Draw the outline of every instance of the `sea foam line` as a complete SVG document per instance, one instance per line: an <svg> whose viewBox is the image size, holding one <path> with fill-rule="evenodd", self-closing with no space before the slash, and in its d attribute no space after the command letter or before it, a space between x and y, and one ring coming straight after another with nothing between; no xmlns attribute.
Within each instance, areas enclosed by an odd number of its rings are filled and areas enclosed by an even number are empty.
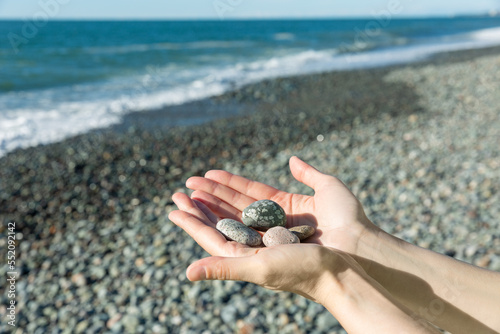
<svg viewBox="0 0 500 334"><path fill-rule="evenodd" d="M115 91L112 95L104 98L97 87L91 87L95 94L89 93L70 102L56 99L70 94L62 94L54 89L43 90L36 93L31 108L7 108L8 102L21 98L22 93L7 93L0 96L0 122L0 157L17 148L22 148L59 141L65 138L86 132L92 129L106 127L120 122L122 115L132 111L148 110L170 105L174 105L218 95L241 86L266 79L338 70L345 70L383 66L392 64L413 62L440 52L477 48L500 45L500 27L471 32L452 42L416 45L395 46L391 48L354 53L338 53L337 49L319 50L307 50L292 54L266 59L214 68L207 68L186 74L191 75L191 81L166 89L159 85L151 90L136 90L135 93ZM145 78L156 74L149 74L130 80L129 89L131 89ZM71 88L76 91L82 90L82 85L76 85ZM166 75L159 69L156 75Z"/></svg>

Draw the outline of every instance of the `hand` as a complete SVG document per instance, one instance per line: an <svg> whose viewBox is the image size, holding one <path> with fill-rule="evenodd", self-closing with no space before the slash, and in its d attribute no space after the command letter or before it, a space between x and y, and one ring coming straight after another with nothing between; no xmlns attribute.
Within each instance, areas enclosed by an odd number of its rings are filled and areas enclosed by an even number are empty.
<svg viewBox="0 0 500 334"><path fill-rule="evenodd" d="M294 292L312 300L324 303L318 299L327 294L320 292L329 290L331 285L331 273L339 274L350 266L361 272L361 268L349 255L317 245L307 244L282 245L278 247L259 248L243 245L233 241L229 241L220 233L215 228L218 218L204 204L181 193L176 193L173 198L179 209L170 213L169 218L176 224L185 230L195 241L212 255L223 255L227 257L214 256L197 261L187 269L187 278L193 281L202 280L241 280L254 283L269 289Z"/></svg>
<svg viewBox="0 0 500 334"><path fill-rule="evenodd" d="M360 203L344 184L338 179L320 172L296 157L291 157L290 162L290 168L293 175L297 180L313 188L315 192L314 196L288 193L258 182L252 181L225 171L213 170L206 173L205 177L192 177L186 181L187 187L194 190L192 198L203 203L218 217L241 220L241 211L255 201L263 199L270 199L281 205L287 214L287 226L310 225L317 229L317 233L306 241L334 248L356 255L358 242L366 230L378 230L367 218Z"/></svg>

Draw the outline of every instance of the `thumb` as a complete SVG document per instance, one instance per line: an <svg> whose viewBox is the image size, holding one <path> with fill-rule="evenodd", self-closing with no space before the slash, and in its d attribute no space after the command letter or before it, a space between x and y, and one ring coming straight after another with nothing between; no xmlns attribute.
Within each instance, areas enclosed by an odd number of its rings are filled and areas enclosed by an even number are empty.
<svg viewBox="0 0 500 334"><path fill-rule="evenodd" d="M259 267L253 256L248 256L246 257L210 257L199 260L190 265L187 269L186 273L187 277L190 281L209 280L240 280L258 284L257 280L258 280Z"/></svg>
<svg viewBox="0 0 500 334"><path fill-rule="evenodd" d="M317 189L321 185L323 185L328 175L322 173L310 165L306 163L297 157L293 155L290 159L289 163L292 174L297 181L301 182L314 189Z"/></svg>

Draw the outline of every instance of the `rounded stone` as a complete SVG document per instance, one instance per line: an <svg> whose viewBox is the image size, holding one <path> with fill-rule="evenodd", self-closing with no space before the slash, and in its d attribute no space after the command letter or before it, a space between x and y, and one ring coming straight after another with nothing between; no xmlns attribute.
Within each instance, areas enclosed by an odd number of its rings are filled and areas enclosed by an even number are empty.
<svg viewBox="0 0 500 334"><path fill-rule="evenodd" d="M314 234L316 230L315 229L314 227L306 225L300 225L302 226L298 226L290 228L289 231L291 231L293 233L302 241L308 238Z"/></svg>
<svg viewBox="0 0 500 334"><path fill-rule="evenodd" d="M262 242L262 238L260 234L256 231L248 227L244 224L238 221L230 219L222 219L216 224L216 229L220 232L227 238L236 242L250 246L259 246Z"/></svg>
<svg viewBox="0 0 500 334"><path fill-rule="evenodd" d="M242 215L242 219L243 223L249 227L264 230L274 227L279 226L286 226L286 214L282 207L274 201L268 200L261 200L253 203L243 210Z"/></svg>
<svg viewBox="0 0 500 334"><path fill-rule="evenodd" d="M271 247L277 245L289 244L300 243L300 241L298 237L287 229L281 226L277 226L270 229L266 232L263 238L263 242L266 247Z"/></svg>

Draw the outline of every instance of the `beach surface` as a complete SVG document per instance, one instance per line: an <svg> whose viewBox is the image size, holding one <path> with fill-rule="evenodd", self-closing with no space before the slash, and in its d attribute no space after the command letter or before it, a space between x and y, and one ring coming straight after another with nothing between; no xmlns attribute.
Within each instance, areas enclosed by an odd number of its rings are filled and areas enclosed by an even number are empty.
<svg viewBox="0 0 500 334"><path fill-rule="evenodd" d="M339 177L362 202L370 219L387 231L407 241L482 267L500 271L500 95L500 47L442 54L429 61L402 66L375 69L328 73L268 80L216 97L169 108L168 113L191 113L200 120L198 125L184 127L165 117L166 109L129 114L120 125L71 138L58 143L11 152L0 159L0 182L1 256L5 259L7 223L14 220L17 229L16 266L19 276L16 282L17 328L29 333L95 333L99 332L192 333L343 333L341 326L323 307L296 295L272 292L243 282L188 282L184 271L191 262L208 255L184 232L168 221L167 214L175 208L170 196L177 191L185 191L184 182L188 177L221 168L293 192L312 193L309 189L293 180L288 168L288 158L297 155L320 170ZM6 319L7 296L1 290L0 317ZM11 330L3 320L0 331ZM0 275L6 277L7 267L2 266Z"/></svg>

